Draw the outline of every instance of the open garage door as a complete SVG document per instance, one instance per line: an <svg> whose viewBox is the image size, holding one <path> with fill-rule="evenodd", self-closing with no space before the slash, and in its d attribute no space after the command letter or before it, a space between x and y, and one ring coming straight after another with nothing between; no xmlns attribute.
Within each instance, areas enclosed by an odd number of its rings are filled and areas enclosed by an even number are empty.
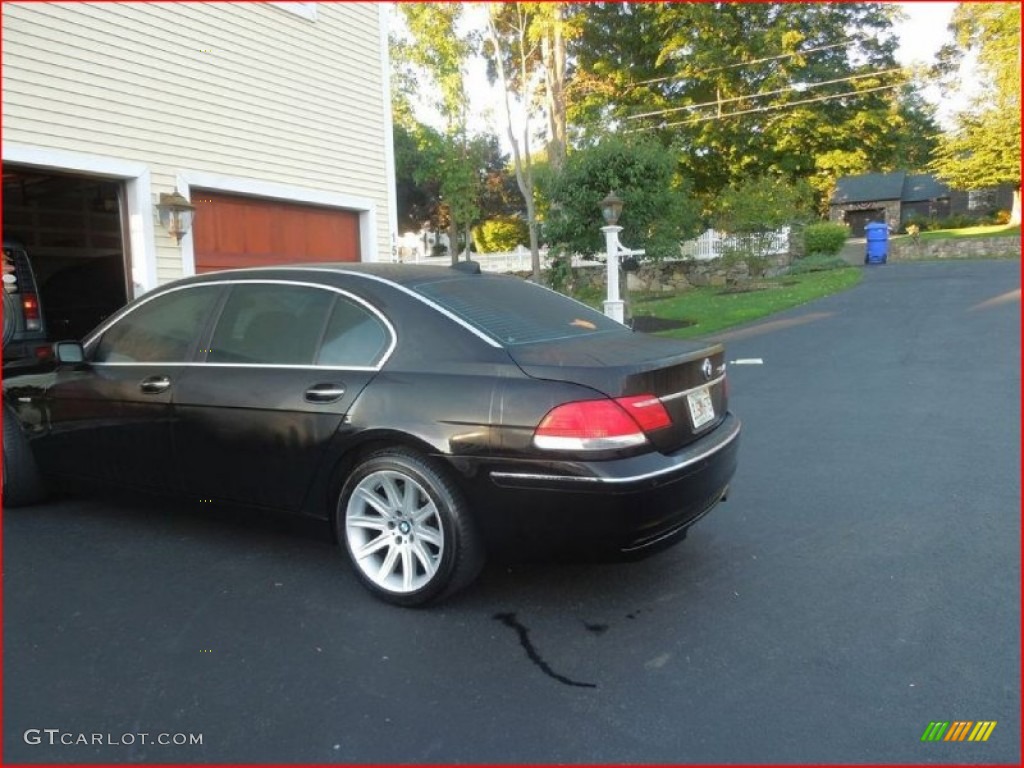
<svg viewBox="0 0 1024 768"><path fill-rule="evenodd" d="M123 214L124 185L121 181L76 174L52 172L13 164L3 164L3 240L7 243L23 247L35 276L46 335L49 340L80 339L105 318L124 305L129 297L125 225Z"/></svg>
<svg viewBox="0 0 1024 768"><path fill-rule="evenodd" d="M190 198L197 209L193 226L193 244L196 273L222 269L308 262L356 262L360 260L359 214L351 211L194 189Z"/></svg>
<svg viewBox="0 0 1024 768"><path fill-rule="evenodd" d="M860 238L865 237L865 228L868 223L874 221L885 221L885 208L872 209L853 211L847 211L845 219L850 228L850 236Z"/></svg>

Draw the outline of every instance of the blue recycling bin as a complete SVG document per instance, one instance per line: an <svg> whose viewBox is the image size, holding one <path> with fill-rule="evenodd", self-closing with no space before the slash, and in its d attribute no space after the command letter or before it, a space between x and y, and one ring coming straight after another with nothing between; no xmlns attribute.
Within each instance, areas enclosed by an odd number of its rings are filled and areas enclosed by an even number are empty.
<svg viewBox="0 0 1024 768"><path fill-rule="evenodd" d="M888 252L888 225L883 222L870 222L865 226L866 241L866 247L865 264L886 264Z"/></svg>

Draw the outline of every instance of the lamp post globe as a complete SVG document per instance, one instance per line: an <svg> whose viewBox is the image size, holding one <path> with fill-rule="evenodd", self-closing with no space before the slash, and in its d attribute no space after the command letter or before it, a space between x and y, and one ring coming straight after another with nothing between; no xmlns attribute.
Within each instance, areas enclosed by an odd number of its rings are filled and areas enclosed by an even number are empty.
<svg viewBox="0 0 1024 768"><path fill-rule="evenodd" d="M613 190L606 197L599 202L599 206L606 225L613 226L617 224L625 202L617 196Z"/></svg>

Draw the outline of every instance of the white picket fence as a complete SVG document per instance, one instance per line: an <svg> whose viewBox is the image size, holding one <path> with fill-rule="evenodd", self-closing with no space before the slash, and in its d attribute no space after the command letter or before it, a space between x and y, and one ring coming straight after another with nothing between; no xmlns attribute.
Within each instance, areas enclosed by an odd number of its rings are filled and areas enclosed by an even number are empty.
<svg viewBox="0 0 1024 768"><path fill-rule="evenodd" d="M507 273L512 272L528 272L532 270L532 263L530 249L520 245L515 251L507 252L483 253L473 253L470 258L479 263L482 271ZM417 254L410 258L403 259L404 263L438 264L443 265L450 263L450 257L446 255L438 257L422 257ZM586 260L579 256L574 256L572 262L573 267L584 266L601 266L601 264L592 260ZM540 248L541 269L547 269L549 265L547 248ZM460 260L464 260L466 256L464 252L460 256Z"/></svg>
<svg viewBox="0 0 1024 768"><path fill-rule="evenodd" d="M742 246L741 239L709 228L699 237L681 243L679 260L692 259L700 261L708 261L723 256L728 249ZM482 270L492 272L529 272L532 268L530 249L520 245L515 251L507 252L472 254L472 259L480 264ZM771 234L765 255L774 255L789 252L790 227L785 227ZM418 252L401 260L405 263L449 264L449 256L426 257ZM572 258L573 267L590 267L603 266L602 262L584 259L577 255ZM547 248L541 248L541 269L548 269ZM465 253L459 257L465 259ZM678 259L666 259L673 262Z"/></svg>
<svg viewBox="0 0 1024 768"><path fill-rule="evenodd" d="M697 260L710 260L720 257L730 248L736 248L742 245L741 239L713 229L709 229L697 238L681 243L680 251L683 258L691 258ZM767 243L766 255L774 255L789 252L790 227L785 227L771 234L771 240Z"/></svg>

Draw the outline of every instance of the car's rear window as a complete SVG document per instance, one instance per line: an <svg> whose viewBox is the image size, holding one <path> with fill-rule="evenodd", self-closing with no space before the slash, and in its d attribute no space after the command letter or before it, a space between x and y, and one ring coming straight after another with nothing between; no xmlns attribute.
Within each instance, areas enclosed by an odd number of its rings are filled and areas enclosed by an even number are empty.
<svg viewBox="0 0 1024 768"><path fill-rule="evenodd" d="M630 333L627 328L586 306L550 290L517 278L482 275L468 275L416 284L412 289L441 306L484 333L506 345L514 345L559 340L597 334Z"/></svg>

